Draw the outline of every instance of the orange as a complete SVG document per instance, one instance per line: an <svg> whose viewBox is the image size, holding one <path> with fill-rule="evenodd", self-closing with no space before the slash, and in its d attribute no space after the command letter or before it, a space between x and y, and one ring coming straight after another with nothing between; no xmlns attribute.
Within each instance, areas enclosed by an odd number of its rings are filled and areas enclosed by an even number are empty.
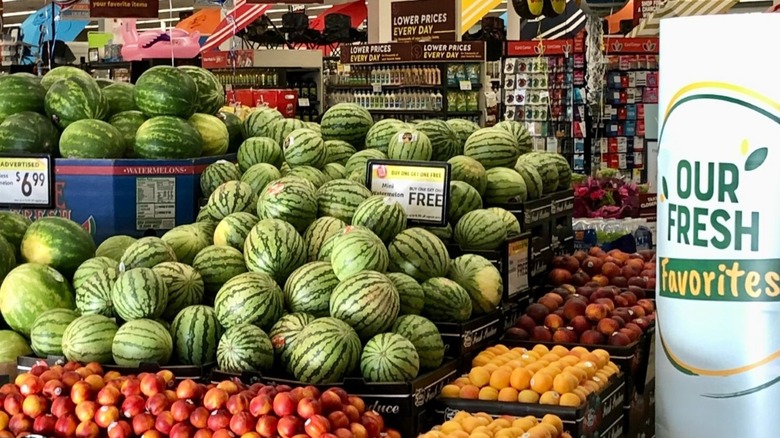
<svg viewBox="0 0 780 438"><path fill-rule="evenodd" d="M518 398L518 402L523 403L527 403L534 404L538 403L539 399L539 394L532 390L527 389L520 392Z"/></svg>
<svg viewBox="0 0 780 438"><path fill-rule="evenodd" d="M549 374L552 377L554 377L562 372L563 371L559 368L553 365L549 365L539 371Z"/></svg>
<svg viewBox="0 0 780 438"><path fill-rule="evenodd" d="M554 436L557 436L563 433L563 429L564 427L563 422L560 417L550 414L546 414L542 419L542 423L547 424L554 426L556 431Z"/></svg>
<svg viewBox="0 0 780 438"><path fill-rule="evenodd" d="M548 391L543 393L540 398L539 403L545 405L559 405L560 394L554 391Z"/></svg>
<svg viewBox="0 0 780 438"><path fill-rule="evenodd" d="M587 353L580 356L580 360L581 362L585 361L589 361L594 363L598 369L602 367L599 364L600 360L599 356L598 356L593 353Z"/></svg>
<svg viewBox="0 0 780 438"><path fill-rule="evenodd" d="M505 365L508 367L513 370L524 366L524 364L521 360L517 359L515 359L510 361Z"/></svg>
<svg viewBox="0 0 780 438"><path fill-rule="evenodd" d="M489 384L490 378L490 373L486 367L475 367L470 370L468 377L471 383L476 386L481 388Z"/></svg>
<svg viewBox="0 0 780 438"><path fill-rule="evenodd" d="M488 364L490 359L481 354L477 356L472 360L472 367L480 367L485 365Z"/></svg>
<svg viewBox="0 0 780 438"><path fill-rule="evenodd" d="M497 344L497 345L493 347L493 349L501 353L501 354L509 352L510 350L508 347L502 344Z"/></svg>
<svg viewBox="0 0 780 438"><path fill-rule="evenodd" d="M550 390L553 385L553 378L549 374L538 372L530 379L530 385L531 389L540 394Z"/></svg>
<svg viewBox="0 0 780 438"><path fill-rule="evenodd" d="M511 421L507 419L503 418L498 418L493 421L491 425L500 429L510 428L512 425Z"/></svg>
<svg viewBox="0 0 780 438"><path fill-rule="evenodd" d="M544 364L540 362L535 362L531 363L525 367L527 369L534 374L544 368Z"/></svg>
<svg viewBox="0 0 780 438"><path fill-rule="evenodd" d="M458 398L459 396L460 390L461 388L459 386L452 384L443 387L441 392L441 396L444 398Z"/></svg>
<svg viewBox="0 0 780 438"><path fill-rule="evenodd" d="M559 433L556 426L551 424L547 422L541 421L537 427L542 427L547 429L552 437L556 437L560 434Z"/></svg>
<svg viewBox="0 0 780 438"><path fill-rule="evenodd" d="M481 400L494 401L498 399L498 390L494 388L489 386L484 386L486 387L481 388L479 392L478 398Z"/></svg>
<svg viewBox="0 0 780 438"><path fill-rule="evenodd" d="M518 390L512 387L504 387L499 391L498 396L498 401L517 403L519 393Z"/></svg>
<svg viewBox="0 0 780 438"><path fill-rule="evenodd" d="M571 373L562 373L555 376L553 383L553 389L559 393L567 393L571 392L576 389L579 384L579 379Z"/></svg>
<svg viewBox="0 0 780 438"><path fill-rule="evenodd" d="M516 368L512 373L510 377L510 383L512 387L519 391L521 391L530 387L530 381L533 375L532 372L525 368Z"/></svg>
<svg viewBox="0 0 780 438"><path fill-rule="evenodd" d="M573 366L579 363L579 358L573 355L569 355L562 357L559 361L567 366Z"/></svg>
<svg viewBox="0 0 780 438"><path fill-rule="evenodd" d="M472 417L468 412L464 411L458 411L454 417L453 415L452 421L455 421L461 423L468 418L472 418Z"/></svg>
<svg viewBox="0 0 780 438"><path fill-rule="evenodd" d="M595 363L589 361L585 361L577 364L575 367L582 368L586 373L588 377L589 378L593 377L598 370L596 367Z"/></svg>
<svg viewBox="0 0 780 438"><path fill-rule="evenodd" d="M489 434L485 432L479 432L475 433L471 433L470 438L491 438L493 437Z"/></svg>
<svg viewBox="0 0 780 438"><path fill-rule="evenodd" d="M565 393L560 396L559 404L560 406L575 407L579 407L584 401L575 393L571 392L569 393Z"/></svg>

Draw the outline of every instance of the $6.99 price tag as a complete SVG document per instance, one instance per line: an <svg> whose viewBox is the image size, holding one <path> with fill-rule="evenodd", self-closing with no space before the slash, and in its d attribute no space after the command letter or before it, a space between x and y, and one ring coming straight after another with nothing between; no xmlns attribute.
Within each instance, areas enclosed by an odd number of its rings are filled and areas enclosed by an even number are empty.
<svg viewBox="0 0 780 438"><path fill-rule="evenodd" d="M47 206L51 204L50 158L42 157L0 157L0 205L12 205Z"/></svg>

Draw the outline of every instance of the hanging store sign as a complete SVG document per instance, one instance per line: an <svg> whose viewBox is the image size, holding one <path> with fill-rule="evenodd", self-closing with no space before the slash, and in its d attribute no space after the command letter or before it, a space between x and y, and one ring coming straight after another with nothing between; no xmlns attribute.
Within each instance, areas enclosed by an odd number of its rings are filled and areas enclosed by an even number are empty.
<svg viewBox="0 0 780 438"><path fill-rule="evenodd" d="M456 41L456 6L454 0L420 0L418 1L407 1L393 2L391 6L392 39L397 42L422 41Z"/></svg>
<svg viewBox="0 0 780 438"><path fill-rule="evenodd" d="M158 18L159 14L159 0L90 0L89 7L89 13L91 18Z"/></svg>
<svg viewBox="0 0 780 438"><path fill-rule="evenodd" d="M620 37L616 38L609 38L604 42L607 54L655 54L659 53L660 46L659 39L655 37L623 38Z"/></svg>
<svg viewBox="0 0 780 438"><path fill-rule="evenodd" d="M348 64L387 63L412 62L482 62L485 58L485 42L456 42L438 43L432 42L430 43L396 43L349 45L342 48L341 55L341 63Z"/></svg>

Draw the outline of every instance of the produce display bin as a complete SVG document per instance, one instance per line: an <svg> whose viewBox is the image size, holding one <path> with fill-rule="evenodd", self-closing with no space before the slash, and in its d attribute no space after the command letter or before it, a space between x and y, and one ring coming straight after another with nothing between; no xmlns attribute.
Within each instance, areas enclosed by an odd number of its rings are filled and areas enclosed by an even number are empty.
<svg viewBox="0 0 780 438"><path fill-rule="evenodd" d="M568 189L555 192L550 195L551 201L551 217L555 218L572 215L574 210L574 196L573 189Z"/></svg>
<svg viewBox="0 0 780 438"><path fill-rule="evenodd" d="M636 397L632 400L626 400L624 407L624 415L626 426L623 427L627 432L627 438L650 438L655 436L655 379L646 385L645 394Z"/></svg>
<svg viewBox="0 0 780 438"><path fill-rule="evenodd" d="M503 304L501 308L503 318L503 330L505 331L515 325L515 324L524 313L531 301L531 295L526 295L516 302Z"/></svg>
<svg viewBox="0 0 780 438"><path fill-rule="evenodd" d="M496 309L495 311L488 314L477 316L466 322L462 323L440 322L433 321L440 332L445 345L445 355L449 357L462 358L470 352L477 350L481 350L492 344L499 338L503 324L503 315L501 309Z"/></svg>
<svg viewBox="0 0 780 438"><path fill-rule="evenodd" d="M204 381L210 374L212 369L215 364L201 366L187 365L162 365L155 363L143 363L136 367L127 367L116 365L106 364L102 365L104 372L116 371L123 375L136 375L142 373L156 373L162 370L168 370L172 372L176 380L191 379L197 381ZM68 362L66 358L61 356L51 356L47 358L41 358L30 356L18 356L16 365L18 373L29 372L31 368L40 362L45 362L48 366L63 365Z"/></svg>
<svg viewBox="0 0 780 438"><path fill-rule="evenodd" d="M531 285L541 285L546 284L554 255L552 248L548 247L540 251L532 251L531 256L529 272L530 280Z"/></svg>

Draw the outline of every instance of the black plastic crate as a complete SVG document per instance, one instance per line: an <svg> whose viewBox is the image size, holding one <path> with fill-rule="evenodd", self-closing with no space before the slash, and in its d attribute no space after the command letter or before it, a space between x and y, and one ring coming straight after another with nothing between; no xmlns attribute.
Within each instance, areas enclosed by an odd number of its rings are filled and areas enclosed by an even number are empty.
<svg viewBox="0 0 780 438"><path fill-rule="evenodd" d="M197 381L201 381L208 378L215 364L211 364L203 366L185 365L162 365L155 363L143 363L136 367L127 367L111 364L103 364L102 367L105 372L112 371L116 371L123 375L137 375L141 373L156 373L162 370L167 370L171 372L176 380L191 379ZM46 363L48 366L63 365L68 362L66 358L59 356L51 356L47 358L40 358L29 356L21 356L17 358L17 369L19 373L28 372L33 366L42 361Z"/></svg>
<svg viewBox="0 0 780 438"><path fill-rule="evenodd" d="M466 322L462 323L440 322L434 322L442 336L445 346L445 356L460 358L471 352L477 350L481 350L495 342L502 335L503 319L503 315L501 309L499 308L488 314L477 316Z"/></svg>

